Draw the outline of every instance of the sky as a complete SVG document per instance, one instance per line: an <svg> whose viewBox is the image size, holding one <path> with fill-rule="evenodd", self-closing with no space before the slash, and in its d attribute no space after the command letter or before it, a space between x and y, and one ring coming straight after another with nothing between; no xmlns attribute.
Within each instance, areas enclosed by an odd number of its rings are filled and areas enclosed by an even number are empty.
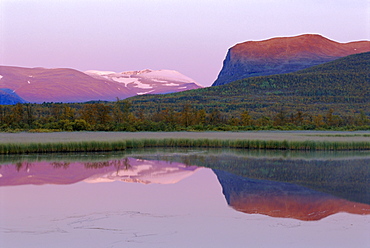
<svg viewBox="0 0 370 248"><path fill-rule="evenodd" d="M147 69L159 70L164 69L176 70L205 86L210 86L217 77L228 49L238 43L251 40L263 40L275 37L292 36L309 33L320 34L330 39L340 42L347 42L361 40L370 40L370 0L103 0L0 0L0 64L12 66L58 68L73 68L81 71L94 70L113 71L117 72Z"/></svg>

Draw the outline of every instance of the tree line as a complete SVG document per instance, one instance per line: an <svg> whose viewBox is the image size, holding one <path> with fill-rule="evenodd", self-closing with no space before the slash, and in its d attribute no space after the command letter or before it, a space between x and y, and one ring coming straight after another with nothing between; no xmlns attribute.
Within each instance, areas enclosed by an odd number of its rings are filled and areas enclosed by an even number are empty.
<svg viewBox="0 0 370 248"><path fill-rule="evenodd" d="M118 100L114 102L68 103L54 103L32 104L0 105L0 131L88 131L204 131L208 130L221 131L256 130L370 130L370 118L363 112L354 112L350 115L339 115L332 109L316 114L299 110L282 110L255 115L247 109L232 114L220 111L217 106L200 108L193 107L190 103L186 103L176 109L158 104L156 108L146 109L145 107L135 106L128 100Z"/></svg>

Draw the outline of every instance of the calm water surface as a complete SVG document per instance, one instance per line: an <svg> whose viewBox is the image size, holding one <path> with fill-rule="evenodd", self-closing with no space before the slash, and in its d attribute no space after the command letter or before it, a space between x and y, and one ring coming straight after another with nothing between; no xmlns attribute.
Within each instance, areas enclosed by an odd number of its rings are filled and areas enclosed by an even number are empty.
<svg viewBox="0 0 370 248"><path fill-rule="evenodd" d="M226 150L139 150L128 153L64 154L17 156L0 156L0 247L200 247L369 247L370 215L370 154L358 152L349 153L309 153L253 152Z"/></svg>

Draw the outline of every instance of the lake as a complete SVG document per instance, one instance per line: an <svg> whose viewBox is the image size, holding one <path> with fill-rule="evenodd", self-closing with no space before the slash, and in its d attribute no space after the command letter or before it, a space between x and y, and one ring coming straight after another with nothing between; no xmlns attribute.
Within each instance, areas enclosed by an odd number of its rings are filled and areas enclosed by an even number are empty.
<svg viewBox="0 0 370 248"><path fill-rule="evenodd" d="M321 152L253 151L222 149L147 149L111 153L41 154L9 156L0 156L0 247L187 247L370 247L370 152Z"/></svg>

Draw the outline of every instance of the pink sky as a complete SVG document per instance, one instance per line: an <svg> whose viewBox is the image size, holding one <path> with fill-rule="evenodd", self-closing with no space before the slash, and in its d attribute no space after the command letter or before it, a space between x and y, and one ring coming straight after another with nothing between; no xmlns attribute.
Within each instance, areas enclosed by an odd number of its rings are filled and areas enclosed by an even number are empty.
<svg viewBox="0 0 370 248"><path fill-rule="evenodd" d="M366 0L218 0L108 0L102 1L94 0L63 0L59 1L37 0L0 0L0 64L29 67L67 67L83 71L88 70L97 70L122 71L148 69L169 69L176 70L206 86L210 86L217 77L228 49L235 44L249 40L262 40L279 36L291 36L307 33L316 33L339 42L345 42L370 39L370 2Z"/></svg>

